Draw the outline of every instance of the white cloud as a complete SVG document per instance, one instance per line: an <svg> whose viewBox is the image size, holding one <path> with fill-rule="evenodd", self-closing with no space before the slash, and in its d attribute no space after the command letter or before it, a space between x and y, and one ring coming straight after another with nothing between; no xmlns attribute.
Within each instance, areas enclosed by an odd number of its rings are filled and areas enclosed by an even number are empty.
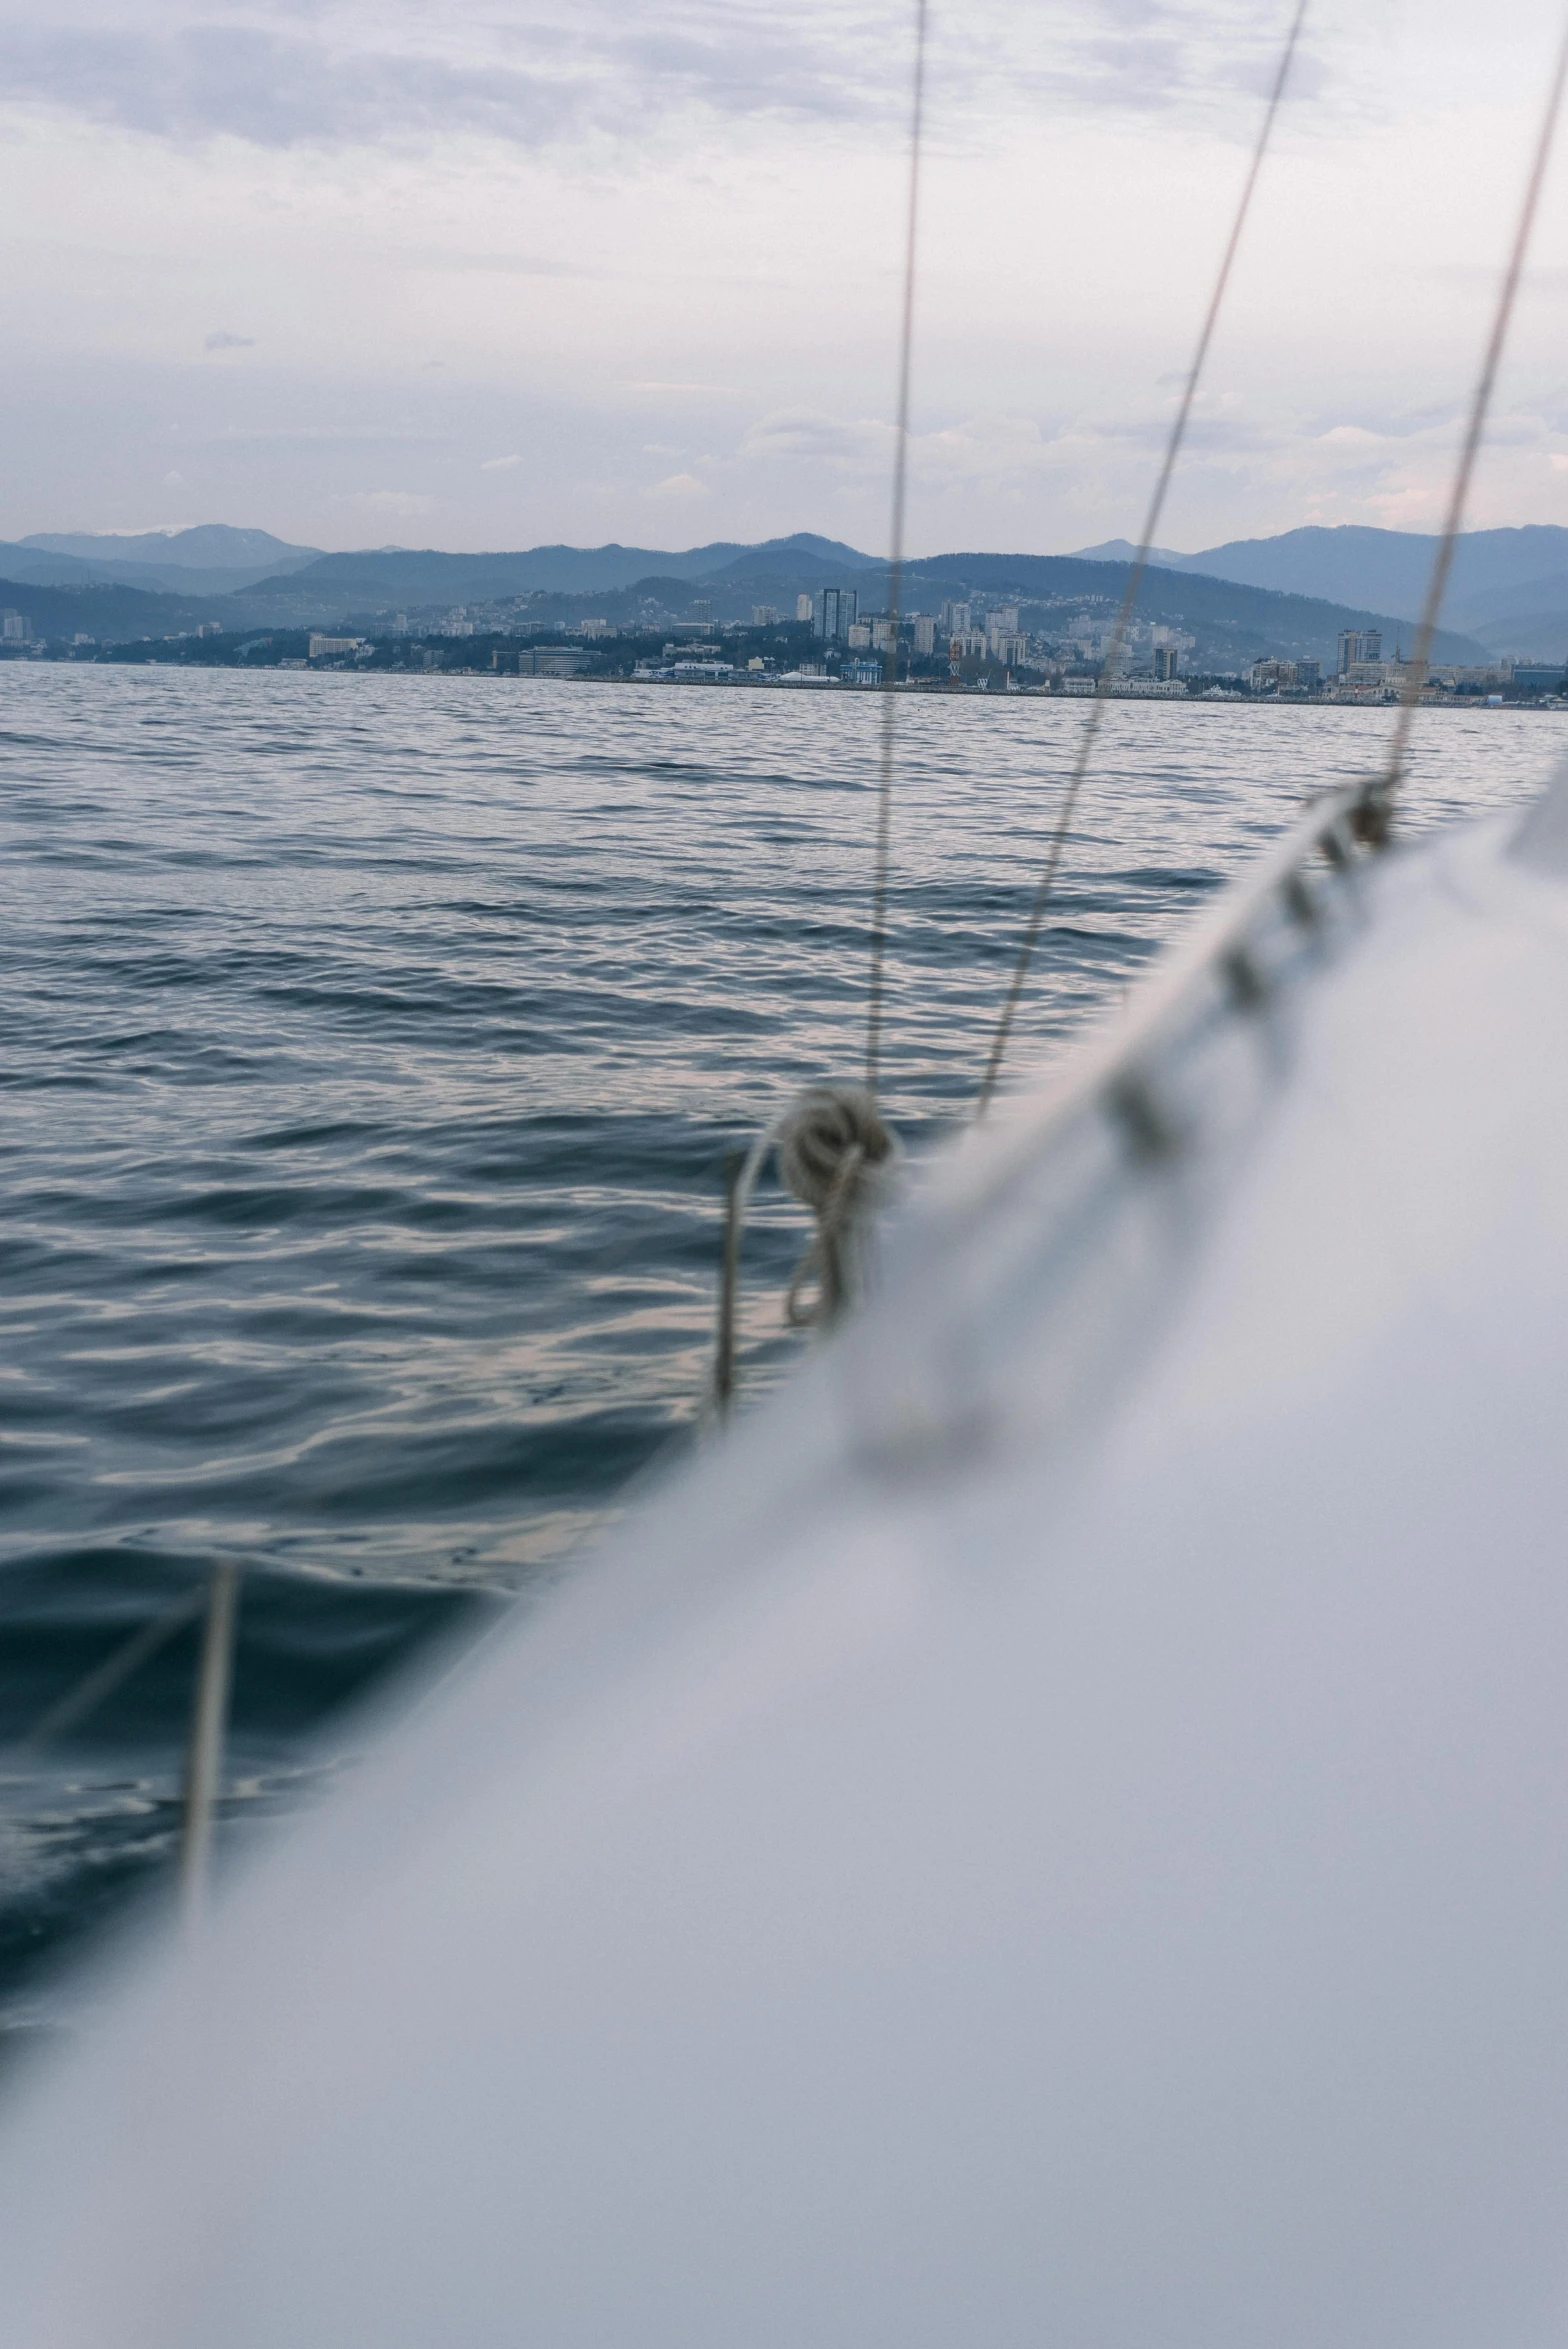
<svg viewBox="0 0 1568 2349"><path fill-rule="evenodd" d="M435 508L437 501L432 495L401 490L379 489L375 491L352 493L339 497L335 502L354 505L372 514L413 517L428 513Z"/></svg>
<svg viewBox="0 0 1568 2349"><path fill-rule="evenodd" d="M907 13L893 0L671 0L656 14L611 0L439 12L406 0L12 0L0 106L0 208L8 222L5 386L0 396L0 535L140 517L158 448L188 476L167 502L335 546L400 533L484 545L528 478L528 530L543 539L635 538L651 510L741 541L805 528L882 544L891 467ZM999 0L980 12L935 11L930 160L917 312L910 545L1058 548L1134 532L1235 199L1265 63L1290 0ZM1304 521L1417 512L1438 495L1506 236L1554 30L1544 0L1521 0L1484 23L1457 0L1313 0L1312 20L1342 79L1332 101L1289 106L1263 181L1163 534L1194 547ZM1502 387L1519 412L1490 438L1476 497L1491 519L1568 519L1568 394L1554 312L1568 276L1568 211L1547 203Z"/></svg>
<svg viewBox="0 0 1568 2349"><path fill-rule="evenodd" d="M181 145L225 137L269 147L416 144L474 135L534 151L689 139L693 124L854 127L903 135L908 17L880 0L796 0L786 13L760 0L666 0L657 12L626 7L623 0L577 0L569 13L544 0L510 0L506 10L435 13L417 0L107 0L56 0L48 12L19 13L6 38L9 96ZM1276 11L1247 0L1074 0L1048 13L1021 0L996 0L983 12L936 12L930 37L934 132L951 135L1007 109L1038 121L1043 111L1211 112L1264 80L1280 38ZM1297 64L1297 89L1322 97L1324 66L1305 49Z"/></svg>
<svg viewBox="0 0 1568 2349"><path fill-rule="evenodd" d="M634 393L681 398L702 398L729 401L749 399L750 395L739 386L697 381L643 379L628 382L624 388Z"/></svg>
<svg viewBox="0 0 1568 2349"><path fill-rule="evenodd" d="M939 486L962 482L999 484L1024 479L1061 460L1074 436L1070 433L1048 439L1036 418L1005 414L982 414L944 427L910 434L909 465L913 478ZM890 480L897 441L893 423L876 418L839 419L816 410L782 411L759 420L744 437L740 448L744 457L792 461L866 479Z"/></svg>
<svg viewBox="0 0 1568 2349"><path fill-rule="evenodd" d="M893 425L872 419L845 420L812 408L776 411L759 419L742 438L741 453L744 457L822 464L837 470L861 473L890 467L896 438Z"/></svg>
<svg viewBox="0 0 1568 2349"><path fill-rule="evenodd" d="M682 473L666 478L643 493L650 499L673 501L695 497L707 499L712 494L708 486L690 473Z"/></svg>

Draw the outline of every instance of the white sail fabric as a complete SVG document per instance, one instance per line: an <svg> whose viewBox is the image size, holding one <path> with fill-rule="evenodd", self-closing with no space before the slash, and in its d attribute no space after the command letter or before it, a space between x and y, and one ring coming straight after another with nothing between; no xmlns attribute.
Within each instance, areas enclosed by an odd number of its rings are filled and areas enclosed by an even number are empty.
<svg viewBox="0 0 1568 2349"><path fill-rule="evenodd" d="M1129 1155L1104 1120L1067 1126L1038 1160L1027 1106L955 1161L900 1247L885 1296L782 1397L624 1531L611 1555L505 1639L224 1904L201 1960L155 1954L71 2059L40 2072L0 2145L0 2336L15 2349L954 2349L1157 2349L1528 2349L1560 2333L1568 2290L1568 884L1494 824L1380 862L1265 1004L1171 1064L1164 1154Z"/></svg>

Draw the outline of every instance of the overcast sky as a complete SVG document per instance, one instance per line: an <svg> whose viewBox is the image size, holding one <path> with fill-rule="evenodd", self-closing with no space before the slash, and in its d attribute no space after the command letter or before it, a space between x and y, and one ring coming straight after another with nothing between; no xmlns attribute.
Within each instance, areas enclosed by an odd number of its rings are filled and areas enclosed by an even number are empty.
<svg viewBox="0 0 1568 2349"><path fill-rule="evenodd" d="M448 12L387 0L1 0L6 353L0 436L0 534L232 521L310 544L516 547L556 539L672 546L814 528L875 551L885 544L910 9L876 0L506 1ZM912 546L1057 551L1136 530L1160 434L1214 269L1289 1L936 0L916 375ZM1317 520L1432 527L1556 38L1556 0L1481 11L1446 0L1320 0L1217 346L1201 418L1161 538L1190 549ZM1568 521L1568 155L1552 180L1472 521Z"/></svg>

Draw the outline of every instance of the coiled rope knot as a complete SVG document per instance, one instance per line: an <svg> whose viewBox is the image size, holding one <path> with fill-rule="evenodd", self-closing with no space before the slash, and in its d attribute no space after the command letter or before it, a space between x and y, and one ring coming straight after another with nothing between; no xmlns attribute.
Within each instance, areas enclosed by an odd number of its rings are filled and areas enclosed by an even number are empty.
<svg viewBox="0 0 1568 2349"><path fill-rule="evenodd" d="M874 1214L890 1196L901 1147L866 1088L845 1083L809 1087L766 1125L742 1160L731 1165L711 1400L720 1416L728 1410L734 1391L741 1243L754 1186L770 1152L776 1151L783 1184L815 1217L817 1230L791 1281L786 1300L786 1316L793 1326L831 1326L861 1287L864 1246Z"/></svg>
<svg viewBox="0 0 1568 2349"><path fill-rule="evenodd" d="M870 1215L883 1202L898 1149L897 1139L881 1118L873 1097L864 1087L842 1084L809 1087L788 1109L776 1127L779 1172L786 1187L816 1217L817 1234L793 1275L786 1299L786 1315L793 1326L833 1323L858 1288L858 1253ZM816 1296L807 1303L806 1288L815 1280Z"/></svg>

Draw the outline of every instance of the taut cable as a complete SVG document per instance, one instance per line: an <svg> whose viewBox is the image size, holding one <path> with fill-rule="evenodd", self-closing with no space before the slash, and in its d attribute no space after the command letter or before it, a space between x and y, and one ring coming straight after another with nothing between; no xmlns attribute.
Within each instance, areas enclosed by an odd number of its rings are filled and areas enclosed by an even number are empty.
<svg viewBox="0 0 1568 2349"><path fill-rule="evenodd" d="M1168 489L1173 475L1305 19L1309 0L1297 0L1237 209L1153 491L1136 557L1131 565L1095 696L1086 715L1075 757L997 1026L977 1099L976 1116L984 1115L999 1080L1011 1033L1082 786L1092 758L1104 710L1158 530Z"/></svg>
<svg viewBox="0 0 1568 2349"><path fill-rule="evenodd" d="M1388 759L1379 782L1379 804L1370 811L1373 824L1386 828L1388 804L1403 775L1414 711L1426 678L1432 644L1451 569L1475 465L1504 348L1568 80L1568 26L1566 22L1507 266L1500 289L1451 489L1447 514L1429 580L1412 657L1405 676Z"/></svg>
<svg viewBox="0 0 1568 2349"><path fill-rule="evenodd" d="M889 641L885 656L867 1015L866 1087L874 1099L878 1084L885 984L887 902L890 859L901 597L906 498L912 345L928 11L928 0L916 0L916 16L901 331L889 560Z"/></svg>

